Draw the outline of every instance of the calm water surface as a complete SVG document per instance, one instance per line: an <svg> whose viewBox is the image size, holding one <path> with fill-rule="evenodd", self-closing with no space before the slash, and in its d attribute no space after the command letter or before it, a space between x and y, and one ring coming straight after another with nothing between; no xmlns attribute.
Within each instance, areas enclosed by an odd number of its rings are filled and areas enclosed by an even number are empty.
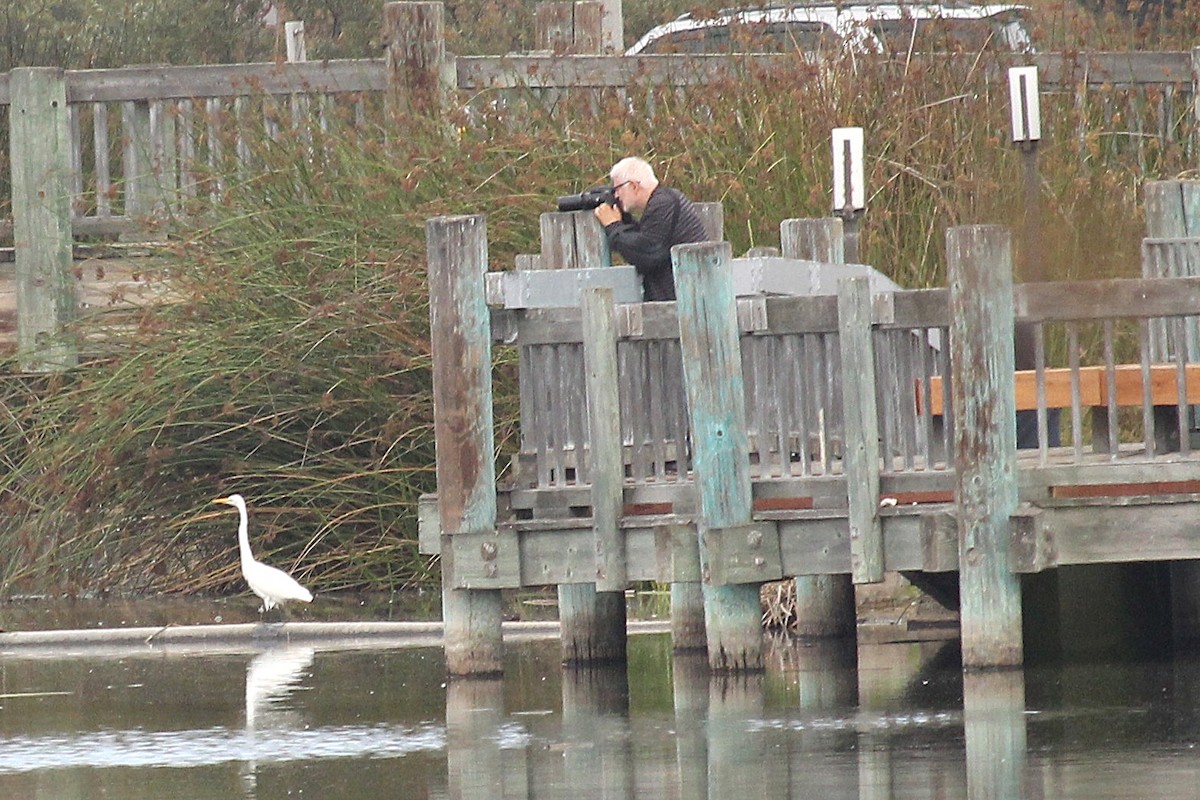
<svg viewBox="0 0 1200 800"><path fill-rule="evenodd" d="M556 640L510 645L504 680L444 682L442 651L423 648L346 652L282 645L246 652L191 654L153 651L55 658L0 654L0 798L155 798L571 798L819 798L1196 798L1200 792L1200 662L1071 665L962 678L953 643L803 646L773 641L766 674L737 680L709 677L701 660L672 655L665 635L633 636L628 669L563 670Z"/></svg>

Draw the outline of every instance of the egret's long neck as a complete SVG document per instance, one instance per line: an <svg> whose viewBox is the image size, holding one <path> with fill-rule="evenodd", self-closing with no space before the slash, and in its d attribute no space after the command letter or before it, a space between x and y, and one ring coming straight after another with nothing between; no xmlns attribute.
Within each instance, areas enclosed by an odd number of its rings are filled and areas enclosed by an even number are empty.
<svg viewBox="0 0 1200 800"><path fill-rule="evenodd" d="M238 505L240 521L238 531L240 553L243 562L249 562L254 560L252 555L248 538L248 513L244 506Z"/></svg>

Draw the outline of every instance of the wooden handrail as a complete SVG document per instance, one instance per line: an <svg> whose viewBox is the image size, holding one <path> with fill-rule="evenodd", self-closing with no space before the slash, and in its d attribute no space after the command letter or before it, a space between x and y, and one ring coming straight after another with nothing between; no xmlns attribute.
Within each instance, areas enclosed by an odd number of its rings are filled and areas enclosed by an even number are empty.
<svg viewBox="0 0 1200 800"><path fill-rule="evenodd" d="M1109 403L1110 392L1106 366L1087 366L1078 368L1079 407L1106 407ZM1116 406L1140 406L1143 402L1142 369L1141 364L1120 364L1113 367ZM1150 387L1151 405L1177 405L1179 401L1177 384L1178 366L1170 363L1150 364ZM1045 404L1047 408L1072 408L1073 369L1067 368L1048 368L1043 371L1045 378ZM1014 380L1017 410L1037 410L1037 370L1019 370L1014 373ZM1200 404L1200 364L1184 365L1185 398L1186 404ZM944 399L943 382L941 376L931 376L930 382L929 412L937 416L944 414ZM924 404L923 383L918 380L916 388L916 407L919 414Z"/></svg>

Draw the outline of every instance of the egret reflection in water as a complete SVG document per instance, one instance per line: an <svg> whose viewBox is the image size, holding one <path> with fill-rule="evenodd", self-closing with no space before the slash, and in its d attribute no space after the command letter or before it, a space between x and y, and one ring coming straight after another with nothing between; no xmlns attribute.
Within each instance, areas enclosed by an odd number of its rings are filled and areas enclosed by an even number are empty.
<svg viewBox="0 0 1200 800"><path fill-rule="evenodd" d="M310 647L283 647L266 649L253 657L247 665L245 693L245 711L247 736L251 739L251 753L254 749L255 731L268 728L290 728L302 725L302 721L286 702L294 691L300 688L315 658L315 650ZM245 763L242 775L244 788L248 797L255 797L257 788L257 760L252 757Z"/></svg>
<svg viewBox="0 0 1200 800"><path fill-rule="evenodd" d="M291 721L291 714L284 702L300 686L307 675L315 657L315 650L310 647L282 647L268 649L254 656L248 664L246 672L245 703L246 726L249 731L272 721Z"/></svg>

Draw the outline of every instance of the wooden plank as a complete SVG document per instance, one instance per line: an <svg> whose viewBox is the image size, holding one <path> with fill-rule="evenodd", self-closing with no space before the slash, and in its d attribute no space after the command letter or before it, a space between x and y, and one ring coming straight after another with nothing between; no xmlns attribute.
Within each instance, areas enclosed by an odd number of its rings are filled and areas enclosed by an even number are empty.
<svg viewBox="0 0 1200 800"><path fill-rule="evenodd" d="M368 59L222 65L138 67L117 69L67 71L69 102L116 101L139 99L226 97L259 92L282 95L298 92L324 93L382 91L386 89L386 64L381 59ZM703 83L719 75L740 69L795 64L792 55L766 54L749 57L681 55L635 56L478 56L457 58L456 80L459 88L471 90L529 85L550 87L601 86L624 88L640 79L656 84L673 83L679 85ZM1036 64L1045 91L1072 89L1078 86L1190 84L1192 80L1191 54L1187 51L1086 53L1045 53L1021 57ZM10 103L9 75L0 75L0 104Z"/></svg>
<svg viewBox="0 0 1200 800"><path fill-rule="evenodd" d="M1120 497L1149 496L1173 494L1200 494L1200 480L1184 480L1182 481L1152 481L1133 483L1116 483L1073 485L1055 485L1050 487L1050 496L1057 499L1102 497Z"/></svg>
<svg viewBox="0 0 1200 800"><path fill-rule="evenodd" d="M531 87L535 88L590 87L624 88L642 81L657 85L702 85L722 76L745 74L747 70L796 69L794 54L715 55L681 54L646 56L563 56L519 55L461 57L457 59L458 87L465 89ZM1190 84L1192 78L1190 53L1186 51L1094 53L1068 55L1049 53L1020 57L1023 64L1034 58L1045 90L1071 89L1077 86L1100 87L1110 84L1135 85ZM954 56L929 54L913 57L913 63L935 58L944 61ZM811 54L808 58L815 72L822 60L819 54Z"/></svg>
<svg viewBox="0 0 1200 800"><path fill-rule="evenodd" d="M1080 406L1084 408L1107 406L1113 396L1117 406L1141 406L1143 402L1142 366L1138 364L1114 364L1114 386L1110 389L1105 367L1098 365L1079 367ZM1152 405L1176 405L1179 401L1178 371L1176 364L1150 364L1150 395ZM1046 385L1046 408L1072 408L1072 368L1049 368L1044 370ZM1016 410L1032 410L1037 408L1036 370L1016 370L1014 375ZM1187 403L1200 403L1200 364L1186 364L1184 368L1185 397ZM932 376L929 380L931 390L930 413L937 417L943 413L941 376ZM919 380L915 389L917 413L921 413L923 389Z"/></svg>
<svg viewBox="0 0 1200 800"><path fill-rule="evenodd" d="M1108 504L1048 509L1051 515L1049 525L1055 532L1056 562L1060 565L1128 562L1194 560L1198 555L1194 532L1195 521L1200 510L1200 502L1169 503L1116 505Z"/></svg>
<svg viewBox="0 0 1200 800"><path fill-rule="evenodd" d="M756 521L740 525L725 527L707 527L703 534L703 546L709 556L708 565L713 578L727 584L756 584L779 579L783 577L778 526L770 521Z"/></svg>
<svg viewBox="0 0 1200 800"><path fill-rule="evenodd" d="M260 63L190 66L152 66L89 70L70 70L66 72L68 103L142 101L178 98L214 98L264 94L383 92L387 88L384 59L318 61L297 63ZM6 102L0 94L0 103Z"/></svg>
<svg viewBox="0 0 1200 800"><path fill-rule="evenodd" d="M1200 306L1200 276L1171 278L1134 278L1085 281L1044 282L1016 285L1013 295L1017 320L1023 322L1118 319L1133 316L1150 317L1190 315Z"/></svg>
<svg viewBox="0 0 1200 800"><path fill-rule="evenodd" d="M1177 365L1173 364L1152 364L1149 368L1149 385L1151 405L1177 405L1180 399ZM1115 399L1118 406L1143 406L1143 378L1141 364L1121 364L1115 366ZM1184 369L1185 399L1188 404L1200 403L1200 364L1185 364ZM1106 381L1100 384L1101 395L1099 405L1107 405L1109 400L1109 389Z"/></svg>
<svg viewBox="0 0 1200 800"><path fill-rule="evenodd" d="M1047 408L1070 408L1072 404L1072 370L1068 368L1049 368L1044 370ZM1079 384L1081 406L1086 407L1103 405L1106 401L1102 386L1103 366L1080 367ZM1032 410L1037 408L1037 371L1032 369L1013 371L1015 410ZM944 413L944 401L943 380L941 376L931 376L929 380L930 388L929 413L938 417ZM922 383L918 379L915 390L917 414L921 414L924 394Z"/></svg>

